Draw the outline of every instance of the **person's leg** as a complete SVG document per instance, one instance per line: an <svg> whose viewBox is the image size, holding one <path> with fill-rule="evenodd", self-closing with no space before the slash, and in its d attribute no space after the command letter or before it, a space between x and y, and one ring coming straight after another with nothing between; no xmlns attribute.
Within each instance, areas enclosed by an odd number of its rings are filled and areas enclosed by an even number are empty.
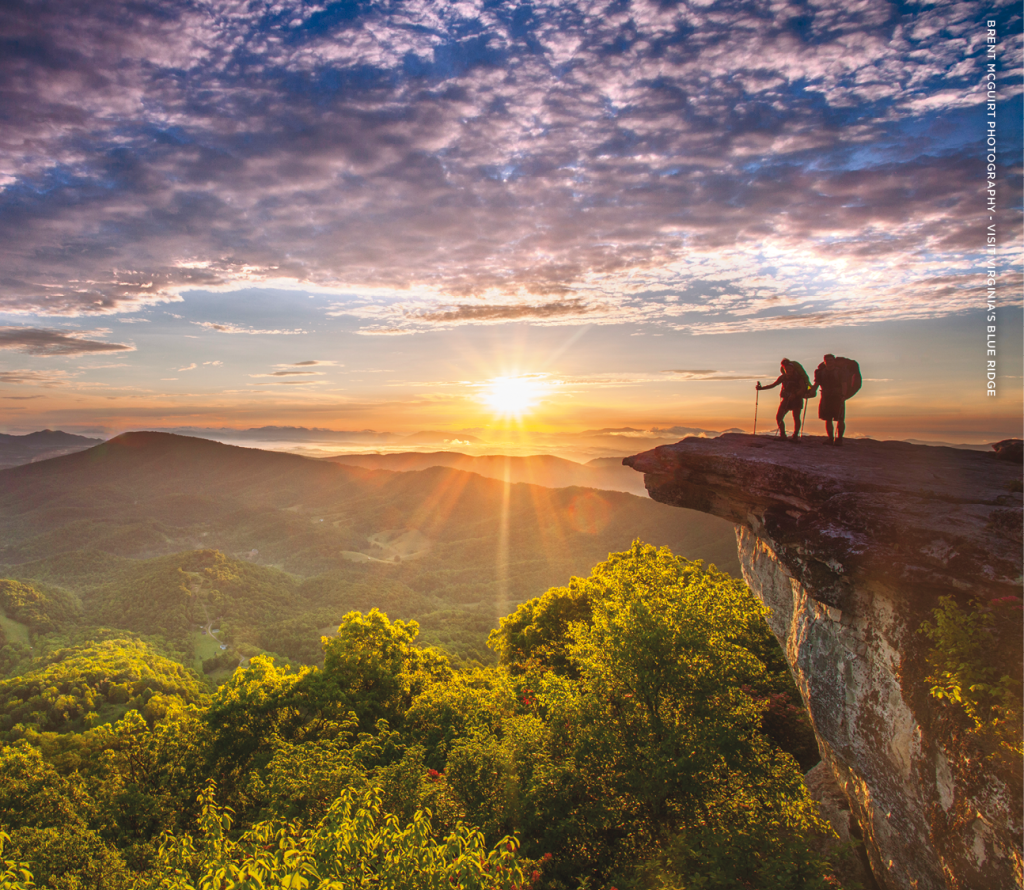
<svg viewBox="0 0 1024 890"><path fill-rule="evenodd" d="M842 445L844 433L845 433L845 420L839 420L837 424L837 435L835 441L835 445Z"/></svg>
<svg viewBox="0 0 1024 890"><path fill-rule="evenodd" d="M802 406L799 402L797 407L793 408L792 412L794 420L794 430L792 438L795 440L799 439L801 428L801 416Z"/></svg>
<svg viewBox="0 0 1024 890"><path fill-rule="evenodd" d="M788 407L785 401L782 401L776 415L776 419L780 438L785 439L786 437L785 424L784 420Z"/></svg>
<svg viewBox="0 0 1024 890"><path fill-rule="evenodd" d="M826 419L826 429L828 440L828 444L834 444L835 437L833 423L832 419Z"/></svg>

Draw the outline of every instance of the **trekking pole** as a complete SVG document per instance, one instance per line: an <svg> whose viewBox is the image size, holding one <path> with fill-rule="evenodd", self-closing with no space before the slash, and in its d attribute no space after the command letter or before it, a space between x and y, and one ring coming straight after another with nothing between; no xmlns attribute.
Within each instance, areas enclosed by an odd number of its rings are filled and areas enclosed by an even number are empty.
<svg viewBox="0 0 1024 890"><path fill-rule="evenodd" d="M753 435L757 436L756 435L756 431L757 411L759 399L760 385L760 381L757 381L757 385L755 401L755 409L754 422Z"/></svg>
<svg viewBox="0 0 1024 890"><path fill-rule="evenodd" d="M801 425L801 433L805 425L807 406L809 400L806 397L804 401L802 420Z"/></svg>

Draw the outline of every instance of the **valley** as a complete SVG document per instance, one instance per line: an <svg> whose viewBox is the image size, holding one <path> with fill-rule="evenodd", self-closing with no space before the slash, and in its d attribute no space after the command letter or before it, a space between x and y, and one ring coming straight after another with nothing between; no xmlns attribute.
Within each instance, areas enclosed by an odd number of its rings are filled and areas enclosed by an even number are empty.
<svg viewBox="0 0 1024 890"><path fill-rule="evenodd" d="M733 527L724 521L670 508L623 492L577 487L553 488L521 482L507 483L465 470L437 465L399 471L317 460L162 433L132 433L80 453L0 472L0 575L75 599L77 611L54 626L64 635L99 626L157 638L186 662L221 680L242 659L264 652L295 663L315 664L320 658L320 635L352 609L380 608L395 618L419 621L423 643L442 646L455 657L487 662L494 658L483 643L500 618L526 599L579 573L638 538L737 572ZM409 467L429 463L433 456L408 455L391 463ZM552 459L512 462L518 468L571 463ZM200 629L211 625L220 629L217 650Z"/></svg>
<svg viewBox="0 0 1024 890"><path fill-rule="evenodd" d="M824 831L800 777L819 757L798 694L760 608L738 574L733 524L623 492L581 486L553 487L436 465L400 470L351 465L161 433L132 433L81 452L0 471L0 803L15 857L38 879L59 887L182 888L175 849L205 850L185 867L193 883L226 867L202 837L224 805L245 832L280 832L339 852L368 824L338 827L344 806L358 806L380 826L413 825L415 872L426 876L423 856L464 847L466 831L484 859L549 889L640 884L647 858L666 855L663 874L732 875L757 882L781 869L789 876L779 887L817 887L832 867L813 847ZM662 839L686 825L703 852L687 859ZM506 462L534 476L544 461ZM714 824L695 821L693 808L710 807ZM308 874L340 868L337 852ZM358 868L370 868L374 853L359 852ZM458 857L443 867L460 876Z"/></svg>

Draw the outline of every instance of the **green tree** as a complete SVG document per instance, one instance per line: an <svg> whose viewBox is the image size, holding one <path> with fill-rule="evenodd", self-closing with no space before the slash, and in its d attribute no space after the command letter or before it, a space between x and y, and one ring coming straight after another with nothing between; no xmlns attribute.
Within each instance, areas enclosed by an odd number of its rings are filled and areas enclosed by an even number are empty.
<svg viewBox="0 0 1024 890"><path fill-rule="evenodd" d="M568 586L551 588L541 596L520 605L515 612L500 621L499 628L491 633L487 643L498 655L502 664L517 672L540 668L552 669L562 673L574 673L574 667L568 656L569 628L572 623L589 623L591 619L591 588L583 579L572 578Z"/></svg>
<svg viewBox="0 0 1024 890"><path fill-rule="evenodd" d="M429 683L415 699L405 715L402 731L407 743L418 743L424 746L426 764L430 769L443 770L454 744L483 730L495 731L505 719L516 713L517 703L515 684L505 672L486 669L476 669L455 674L451 678Z"/></svg>
<svg viewBox="0 0 1024 890"><path fill-rule="evenodd" d="M357 794L346 788L313 830L306 832L293 823L263 822L254 826L238 840L233 839L231 811L216 806L212 786L203 793L199 835L167 835L161 847L158 862L144 886L149 890L195 890L200 887L245 888L288 888L292 890L351 887L400 890L508 890L525 886L527 880L514 838L505 838L489 851L480 833L462 825L442 840L434 837L429 813L417 811L406 828L382 810L380 789L371 788Z"/></svg>
<svg viewBox="0 0 1024 890"><path fill-rule="evenodd" d="M324 666L321 680L311 676L310 684L321 683L321 694L333 695L357 716L361 730L370 731L382 718L394 727L400 724L414 697L430 682L452 677L452 669L446 657L436 651L419 649L413 646L419 629L416 622L390 621L385 614L373 608L369 613L350 612L344 616L335 637L324 639Z"/></svg>
<svg viewBox="0 0 1024 890"><path fill-rule="evenodd" d="M36 886L33 876L27 863L18 858L12 858L9 849L12 839L4 832L0 831L0 890L35 890Z"/></svg>
<svg viewBox="0 0 1024 890"><path fill-rule="evenodd" d="M617 884L662 876L684 886L811 887L821 883L824 865L811 852L809 841L823 827L806 793L798 765L761 732L762 705L742 687L768 683L752 628L763 621L764 611L741 582L670 553L638 543L594 568L590 577L555 592L534 609L521 609L518 615L542 615L570 592L574 602L589 602L589 620L563 622L566 639L557 641L552 632L534 634L540 645L530 648L530 627L544 628L536 620L503 624L504 656L523 652L520 705L526 713L506 721L490 741L473 743L481 752L472 762L491 769L488 805L495 805L494 788L504 788L506 812L516 812L528 854L554 853L549 879L568 883L583 875ZM485 825L487 814L467 794L467 815ZM454 769L449 759L449 780L458 794L466 785ZM759 831L748 816L751 806L773 831ZM662 861L666 849L690 851ZM520 752L536 752L528 760Z"/></svg>
<svg viewBox="0 0 1024 890"><path fill-rule="evenodd" d="M205 696L195 675L180 664L156 652L151 645L135 639L112 639L59 648L44 654L25 675L0 681L0 709L10 725L21 723L39 731L58 732L81 729L86 725L86 716L104 709L104 704L125 706L130 709L145 710L156 694L192 703L200 702ZM104 711L106 719L120 715L126 708L108 708ZM158 702L151 710L156 713Z"/></svg>
<svg viewBox="0 0 1024 890"><path fill-rule="evenodd" d="M296 690L310 669L293 672L288 667L278 668L270 657L256 656L243 668L236 670L231 679L220 687L211 702L206 715L210 731L210 751L212 760L217 764L223 779L233 786L250 770L264 766L270 760L276 739L292 737L307 722Z"/></svg>
<svg viewBox="0 0 1024 890"><path fill-rule="evenodd" d="M934 622L924 621L919 631L933 644L927 655L931 696L961 709L968 719L972 735L983 743L992 744L1019 776L1024 748L1022 740L1021 665L1019 654L1022 612L1020 598L1005 597L983 605L977 604L970 608L961 608L952 597L944 596L933 613ZM994 653L1005 653L1006 657L999 657Z"/></svg>
<svg viewBox="0 0 1024 890"><path fill-rule="evenodd" d="M105 890L130 890L134 878L118 850L105 842L96 832L80 826L65 826L60 828L22 828L11 833L13 849L24 859L34 878L43 885L58 890L90 890L101 887Z"/></svg>
<svg viewBox="0 0 1024 890"><path fill-rule="evenodd" d="M83 825L93 808L93 802L78 780L71 780L59 774L55 767L44 759L40 750L24 741L0 749L0 822L8 828Z"/></svg>

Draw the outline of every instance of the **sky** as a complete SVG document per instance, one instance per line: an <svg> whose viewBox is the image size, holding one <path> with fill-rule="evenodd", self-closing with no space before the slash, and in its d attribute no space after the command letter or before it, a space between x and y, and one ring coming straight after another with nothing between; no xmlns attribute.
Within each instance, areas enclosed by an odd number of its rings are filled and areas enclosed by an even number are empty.
<svg viewBox="0 0 1024 890"><path fill-rule="evenodd" d="M302 2L298 0L5 0L0 13L0 431L21 434L44 428L106 436L132 429L292 426L405 433L434 429L456 441L555 443L590 430L624 429L638 440L680 428L771 429L778 391L756 395L755 382L775 380L783 356L812 371L826 351L858 359L866 384L848 407L850 435L981 443L1022 433L1022 92L1020 4L858 0L638 2ZM995 361L995 396L988 396L988 361Z"/></svg>

